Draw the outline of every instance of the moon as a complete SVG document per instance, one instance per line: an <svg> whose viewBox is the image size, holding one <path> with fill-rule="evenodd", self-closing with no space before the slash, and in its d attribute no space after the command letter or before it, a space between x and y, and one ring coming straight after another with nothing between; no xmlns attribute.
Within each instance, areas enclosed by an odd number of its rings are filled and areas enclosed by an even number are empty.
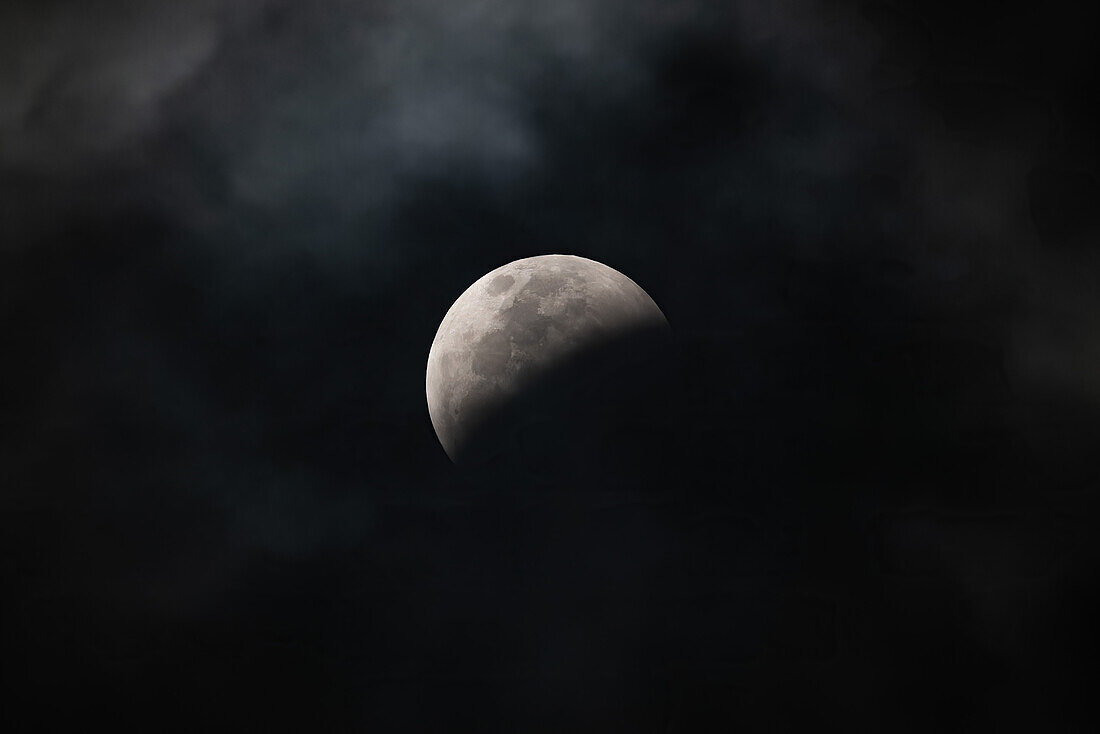
<svg viewBox="0 0 1100 734"><path fill-rule="evenodd" d="M670 334L669 322L651 297L629 277L606 265L580 256L553 254L520 259L497 268L474 282L452 305L441 322L428 355L425 383L429 416L439 440L452 462L463 463L505 449L512 436L534 421L555 413L554 430L543 432L543 441L560 440L563 435L592 435L593 406L608 404L604 397L637 373L637 364Z"/></svg>

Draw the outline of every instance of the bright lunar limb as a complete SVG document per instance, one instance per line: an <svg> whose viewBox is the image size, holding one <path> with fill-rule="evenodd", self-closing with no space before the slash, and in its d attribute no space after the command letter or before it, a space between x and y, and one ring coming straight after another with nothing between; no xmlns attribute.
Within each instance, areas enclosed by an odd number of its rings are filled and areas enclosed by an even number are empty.
<svg viewBox="0 0 1100 734"><path fill-rule="evenodd" d="M478 279L455 301L441 322L429 352L426 374L426 394L430 417L438 437L448 455L456 462L465 461L468 446L475 444L484 425L506 409L577 357L638 334L666 334L670 331L664 315L647 293L628 277L604 264L578 256L553 254L512 261Z"/></svg>

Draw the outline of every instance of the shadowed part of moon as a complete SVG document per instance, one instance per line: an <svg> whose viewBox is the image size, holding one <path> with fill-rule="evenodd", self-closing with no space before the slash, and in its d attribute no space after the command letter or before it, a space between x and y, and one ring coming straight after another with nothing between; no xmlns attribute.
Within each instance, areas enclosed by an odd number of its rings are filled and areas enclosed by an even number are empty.
<svg viewBox="0 0 1100 734"><path fill-rule="evenodd" d="M627 435L651 417L663 379L667 379L670 331L663 315L649 296L626 276L600 263L575 256L551 255L515 261L482 277L463 293L443 319L429 355L426 388L430 417L443 447L455 463L478 463L501 453L511 453L552 474L555 461L589 461L630 443Z"/></svg>

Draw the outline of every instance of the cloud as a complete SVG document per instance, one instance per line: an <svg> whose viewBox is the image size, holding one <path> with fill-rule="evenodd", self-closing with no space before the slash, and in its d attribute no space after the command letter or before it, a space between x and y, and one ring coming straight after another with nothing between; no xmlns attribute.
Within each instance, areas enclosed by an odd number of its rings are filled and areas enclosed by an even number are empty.
<svg viewBox="0 0 1100 734"><path fill-rule="evenodd" d="M807 349L839 330L868 353L892 341L920 340L941 357L950 339L995 345L1020 395L1048 386L1090 400L1100 395L1089 325L1099 322L1100 304L1086 286L1087 200L1068 209L1072 227L1059 222L1061 190L1088 176L1029 174L1047 155L1046 109L1018 86L927 73L934 29L899 10L805 2L535 2L412 0L373 3L324 0L313 2L186 3L56 3L5 10L0 33L0 155L8 248L102 248L119 247L117 285L85 284L93 304L103 290L148 321L134 325L107 308L88 308L84 341L63 342L62 354L104 352L108 331L152 339L147 374L180 374L148 388L152 419L190 436L223 424L229 446L249 432L234 421L251 410L288 435L317 429L293 470L277 464L292 441L271 440L241 462L206 445L194 453L218 456L242 496L227 504L249 518L272 471L305 496L331 480L324 448L337 433L378 445L420 419L422 359L449 298L493 266L535 252L572 251L602 259L639 278L689 335L717 339L741 330L752 335L740 358L745 373L762 375L744 390L772 389L771 375L796 370L774 345L786 339ZM319 519L302 545L280 525L258 523L253 536L263 548L304 548L326 537ZM62 371L59 382L87 380L106 393L126 393L141 381L118 385L94 359L85 376ZM1032 228L1029 185L1056 203L1040 206L1044 231L1066 235L1041 244ZM378 455L370 481L397 483L393 456ZM179 305L158 301L171 279L186 281ZM302 414L281 403L291 391L319 409ZM315 517L339 519L341 502L321 499ZM353 451L336 449L335 472L348 471ZM21 253L49 274L50 255ZM353 411L373 414L370 426L344 420ZM363 399L364 384L397 386ZM185 329L172 319L177 309L194 321ZM309 504L288 490L285 507ZM174 413L182 394L193 416Z"/></svg>
<svg viewBox="0 0 1100 734"><path fill-rule="evenodd" d="M222 31L231 19L213 2L202 0L184 5L165 5L160 3L56 2L6 7L0 25L0 43L9 62L0 67L0 94L5 102L0 124L0 157L7 166L63 171L109 154L121 146L157 129L160 123L158 104L195 74L216 52Z"/></svg>

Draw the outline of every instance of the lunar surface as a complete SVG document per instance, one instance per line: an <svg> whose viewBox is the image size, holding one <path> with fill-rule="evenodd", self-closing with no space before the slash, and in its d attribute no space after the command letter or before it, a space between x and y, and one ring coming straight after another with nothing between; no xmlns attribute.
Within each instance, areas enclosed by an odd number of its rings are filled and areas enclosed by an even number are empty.
<svg viewBox="0 0 1100 734"><path fill-rule="evenodd" d="M599 262L571 255L546 255L513 261L481 277L458 298L442 320L429 353L426 374L426 394L430 417L440 442L453 461L464 463L506 447L514 434L535 419L557 412L553 433L542 442L574 432L580 436L594 419L587 409L602 400L611 384L626 384L625 378L637 373L636 364L655 342L671 333L664 315L647 293L627 276Z"/></svg>

